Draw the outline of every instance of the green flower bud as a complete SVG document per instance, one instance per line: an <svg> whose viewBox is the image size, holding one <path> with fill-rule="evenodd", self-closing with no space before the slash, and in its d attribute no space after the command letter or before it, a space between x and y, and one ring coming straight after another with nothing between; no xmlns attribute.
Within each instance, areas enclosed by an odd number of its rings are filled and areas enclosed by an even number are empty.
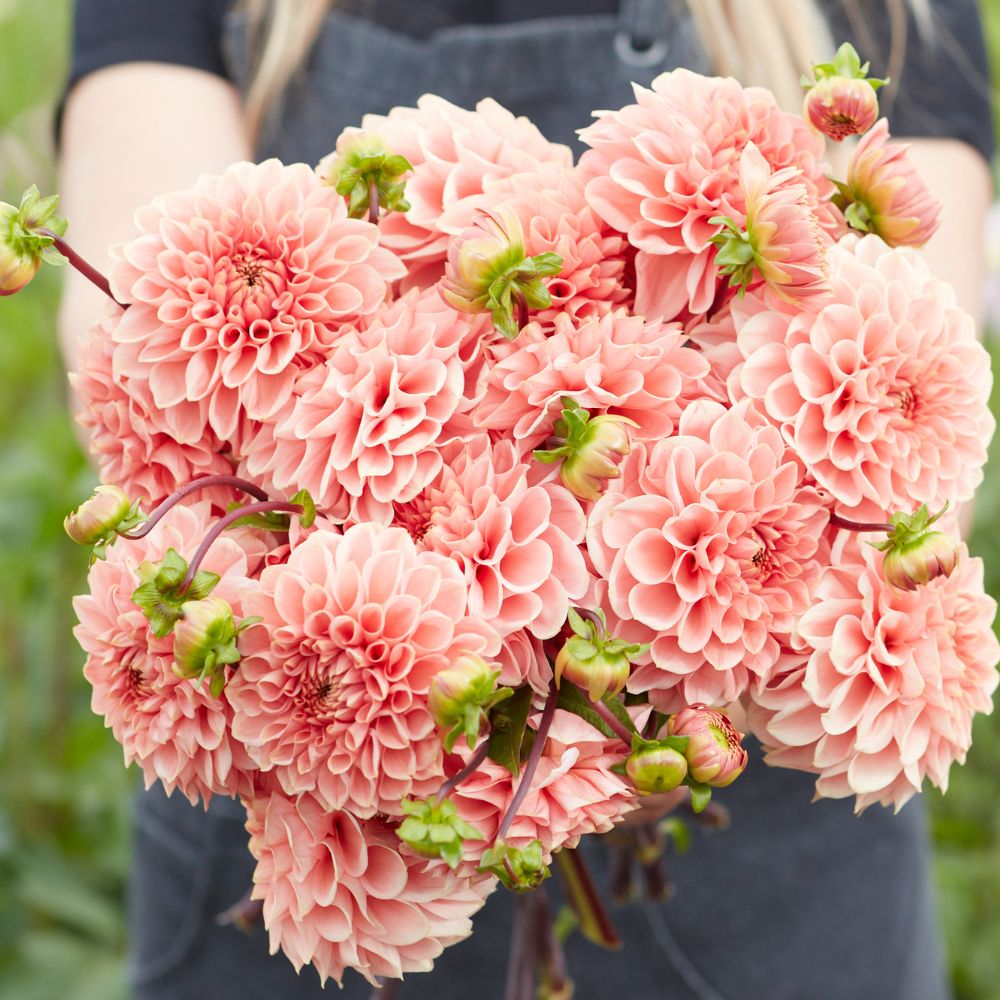
<svg viewBox="0 0 1000 1000"><path fill-rule="evenodd" d="M64 257L53 248L54 237L37 233L38 229L44 227L60 237L66 232L67 222L55 214L59 201L58 196L41 197L37 187L33 186L25 192L18 207L0 201L0 295L10 295L20 290L34 277L43 262L64 263Z"/></svg>
<svg viewBox="0 0 1000 1000"><path fill-rule="evenodd" d="M200 684L205 677L211 677L211 692L218 696L225 684L225 666L237 663L241 657L235 642L239 631L233 617L232 607L223 599L218 597L209 597L198 600L185 602L180 609L180 618L175 625L173 651L175 672L182 677L196 680Z"/></svg>
<svg viewBox="0 0 1000 1000"><path fill-rule="evenodd" d="M105 556L107 546L113 543L120 534L132 528L143 521L138 501L133 503L124 491L115 485L103 484L96 487L90 498L64 519L64 531L77 544L95 546L91 562Z"/></svg>
<svg viewBox="0 0 1000 1000"><path fill-rule="evenodd" d="M512 695L512 689L496 687L500 671L475 654L462 654L447 668L439 672L432 680L428 698L428 708L436 723L440 727L445 748L450 753L459 736L464 735L470 748L474 747L479 733L490 711L494 706Z"/></svg>
<svg viewBox="0 0 1000 1000"><path fill-rule="evenodd" d="M890 517L891 530L886 542L874 546L885 553L882 570L885 581L898 589L912 591L938 577L950 575L957 566L959 557L959 542L941 531L928 529L945 513L947 505L935 515L931 516L925 504L912 515L897 513Z"/></svg>
<svg viewBox="0 0 1000 1000"><path fill-rule="evenodd" d="M867 77L869 63L862 64L857 51L848 43L844 43L838 50L832 62L813 64L814 80L803 76L802 83L807 91L804 102L803 115L816 131L838 142L850 136L867 132L878 119L878 102L876 91L889 81Z"/></svg>
<svg viewBox="0 0 1000 1000"><path fill-rule="evenodd" d="M552 873L545 863L541 842L536 839L523 848L516 848L503 841L497 841L483 854L479 868L480 872L490 871L499 878L506 888L513 891L526 892L538 887Z"/></svg>
<svg viewBox="0 0 1000 1000"><path fill-rule="evenodd" d="M149 621L154 636L162 638L171 633L183 614L182 607L185 603L201 600L209 595L220 579L219 575L203 570L199 571L185 590L180 590L188 568L187 562L171 547L160 562L146 561L140 564L136 571L140 584L131 596L132 601L141 609Z"/></svg>
<svg viewBox="0 0 1000 1000"><path fill-rule="evenodd" d="M355 129L350 129L341 134L336 150L323 159L316 169L320 179L348 199L348 211L352 218L367 218L371 221L377 221L379 208L386 212L406 212L410 206L404 196L404 182L400 179L412 170L412 166L406 158L390 151L378 133Z"/></svg>
<svg viewBox="0 0 1000 1000"><path fill-rule="evenodd" d="M592 618L584 618L571 608L568 613L568 622L574 633L564 644L557 655L555 663L555 679L558 687L563 678L587 691L591 701L599 701L608 694L616 695L624 688L629 676L633 660L648 651L648 645L626 642L607 632L605 615L599 610L595 613L596 621Z"/></svg>
<svg viewBox="0 0 1000 1000"><path fill-rule="evenodd" d="M688 771L688 764L683 752L665 742L644 742L630 753L625 764L625 772L641 795L658 794L674 790L684 782Z"/></svg>
<svg viewBox="0 0 1000 1000"><path fill-rule="evenodd" d="M397 836L419 854L426 857L443 859L452 868L456 868L462 859L462 845L465 840L484 840L483 835L474 827L459 817L454 803L448 799L437 802L431 799L423 800L404 799L400 804L406 817L397 829Z"/></svg>

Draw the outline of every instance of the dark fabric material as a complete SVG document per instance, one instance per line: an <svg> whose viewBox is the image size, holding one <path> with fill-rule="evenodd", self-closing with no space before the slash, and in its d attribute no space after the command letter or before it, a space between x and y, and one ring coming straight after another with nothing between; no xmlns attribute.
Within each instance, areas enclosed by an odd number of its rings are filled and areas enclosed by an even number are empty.
<svg viewBox="0 0 1000 1000"><path fill-rule="evenodd" d="M994 150L988 65L977 0L934 0L931 31L921 32L911 14L906 28L906 53L902 71L882 95L893 132L899 136L956 138L968 143L990 160ZM69 87L91 71L125 61L154 60L194 67L219 75L228 74L220 49L223 17L232 0L77 0L73 53ZM338 0L338 10L412 38L425 39L463 25L510 24L538 19L573 18L576 23L593 16L613 16L619 5L615 0L420 0ZM892 40L886 0L822 0L835 39L851 39L872 63L874 75L884 75ZM647 28L636 24L631 31L638 49L651 45L653 38ZM622 10L640 5L624 0ZM569 74L560 84L571 87ZM572 67L573 76L579 76L580 67ZM672 1L662 0L661 11Z"/></svg>

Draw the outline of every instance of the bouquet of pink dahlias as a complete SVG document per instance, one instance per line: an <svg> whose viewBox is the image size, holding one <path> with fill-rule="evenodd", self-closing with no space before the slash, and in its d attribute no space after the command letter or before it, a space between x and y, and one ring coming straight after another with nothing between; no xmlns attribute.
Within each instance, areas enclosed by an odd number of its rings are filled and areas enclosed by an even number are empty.
<svg viewBox="0 0 1000 1000"><path fill-rule="evenodd" d="M598 941L614 937L575 849L582 835L611 831L647 794L670 793L698 813L749 764L728 710L737 707L765 748L767 763L815 772L817 794L899 807L928 780L942 788L969 748L974 714L990 711L999 653L980 561L969 556L944 510L974 496L992 430L989 359L949 287L932 278L915 249L933 233L938 207L877 115L876 86L847 48L817 70L804 117L781 110L769 92L676 69L584 129L581 161L490 100L466 111L432 96L346 131L320 166L242 163L144 207L107 280L72 252L52 201L33 192L0 214L0 273L7 293L28 281L42 259L64 256L107 292L113 306L81 346L74 383L103 485L65 524L72 538L95 547L89 592L75 601L94 706L146 778L195 801L239 795L257 868L252 894L276 948L338 982L349 967L374 982L429 968L442 949L470 933L470 919L496 884L527 892L558 866L583 930ZM864 131L841 183L829 179L823 140ZM550 986L561 970L554 933L520 958L539 963Z"/></svg>

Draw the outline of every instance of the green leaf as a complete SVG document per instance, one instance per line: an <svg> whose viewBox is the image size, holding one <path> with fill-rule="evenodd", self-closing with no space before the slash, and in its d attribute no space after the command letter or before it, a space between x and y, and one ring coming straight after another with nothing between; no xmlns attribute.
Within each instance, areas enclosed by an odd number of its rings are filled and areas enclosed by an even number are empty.
<svg viewBox="0 0 1000 1000"><path fill-rule="evenodd" d="M616 734L593 706L592 702L573 684L564 678L560 682L557 703L557 707L570 712L583 719L609 739L616 739Z"/></svg>
<svg viewBox="0 0 1000 1000"><path fill-rule="evenodd" d="M692 810L696 814L702 812L708 804L710 800L712 792L712 788L708 785L695 782L690 782L690 802Z"/></svg>
<svg viewBox="0 0 1000 1000"><path fill-rule="evenodd" d="M532 691L528 686L518 690L494 709L490 716L491 724L488 753L489 758L504 767L515 777L520 773L520 754L531 703Z"/></svg>
<svg viewBox="0 0 1000 1000"><path fill-rule="evenodd" d="M301 489L290 499L290 503L302 505L304 511L299 515L300 523L303 528L308 528L312 526L316 517L316 508L315 503L309 492L305 489Z"/></svg>
<svg viewBox="0 0 1000 1000"><path fill-rule="evenodd" d="M573 607L569 607L567 614L567 621L574 634L588 641L592 636L592 627Z"/></svg>
<svg viewBox="0 0 1000 1000"><path fill-rule="evenodd" d="M617 696L608 694L602 700L620 722L632 733L638 732L631 716L621 701Z"/></svg>

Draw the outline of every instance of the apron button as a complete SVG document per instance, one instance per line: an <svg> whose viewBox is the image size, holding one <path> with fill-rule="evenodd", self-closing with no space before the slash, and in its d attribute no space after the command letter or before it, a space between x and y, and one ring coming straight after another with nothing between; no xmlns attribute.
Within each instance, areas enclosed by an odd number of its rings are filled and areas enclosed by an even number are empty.
<svg viewBox="0 0 1000 1000"><path fill-rule="evenodd" d="M667 41L661 38L656 38L647 45L637 45L635 39L628 31L620 30L614 35L614 50L617 57L624 64L635 67L648 67L657 65L663 61L669 48Z"/></svg>

